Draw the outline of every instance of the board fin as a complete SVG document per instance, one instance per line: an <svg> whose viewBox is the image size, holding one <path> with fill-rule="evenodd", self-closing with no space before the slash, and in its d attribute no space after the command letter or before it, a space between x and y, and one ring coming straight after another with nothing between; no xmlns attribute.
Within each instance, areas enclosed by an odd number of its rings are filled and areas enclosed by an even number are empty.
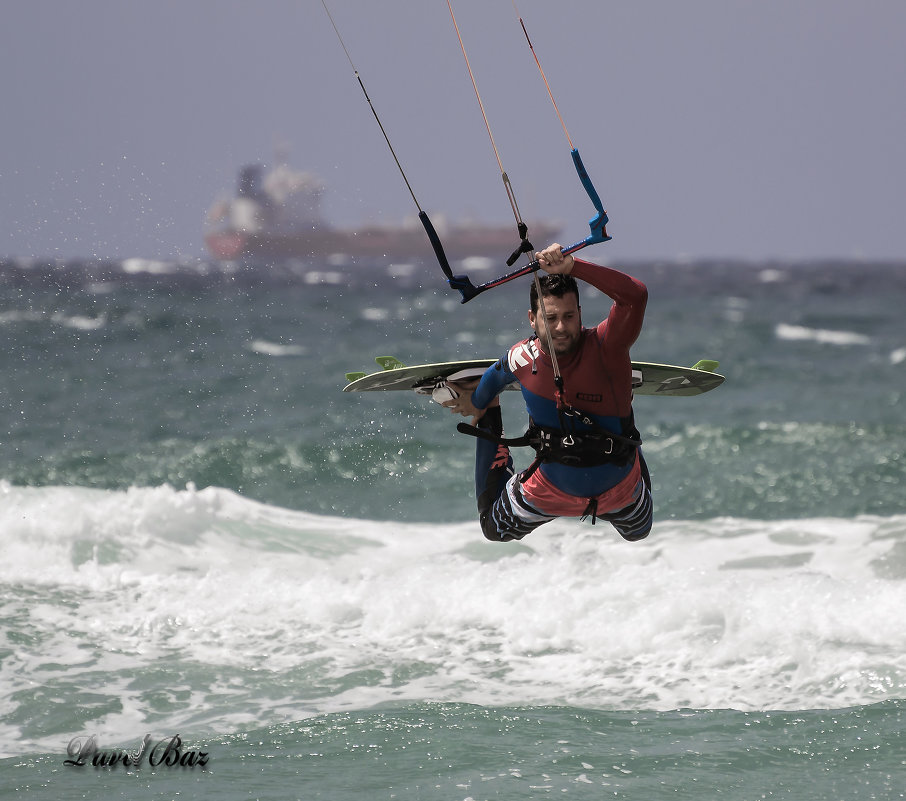
<svg viewBox="0 0 906 801"><path fill-rule="evenodd" d="M406 365L394 357L376 357L375 362L384 370L400 369L405 367ZM350 383L366 376L368 373L360 371L346 372L345 375L346 380Z"/></svg>
<svg viewBox="0 0 906 801"><path fill-rule="evenodd" d="M700 370L708 372L715 372L719 367L719 361L704 359L699 361L694 366L693 364L692 369Z"/></svg>
<svg viewBox="0 0 906 801"><path fill-rule="evenodd" d="M375 361L383 370L400 369L406 367L406 365L394 357L376 357Z"/></svg>

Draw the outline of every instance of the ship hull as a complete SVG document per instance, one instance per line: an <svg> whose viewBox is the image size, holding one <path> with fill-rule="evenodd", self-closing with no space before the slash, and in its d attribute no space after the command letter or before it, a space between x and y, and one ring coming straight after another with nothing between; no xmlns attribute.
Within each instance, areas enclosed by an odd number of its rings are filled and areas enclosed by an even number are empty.
<svg viewBox="0 0 906 801"><path fill-rule="evenodd" d="M290 259L313 260L344 256L351 259L409 261L435 258L426 233L420 228L405 229L365 228L355 230L319 229L289 234L267 233L246 233L228 229L207 233L205 241L211 255L217 260L283 260ZM447 257L451 260L480 256L505 260L520 242L514 226L510 227L460 226L440 234ZM529 238L538 249L545 247L559 235L561 228L549 225L539 224L529 227Z"/></svg>

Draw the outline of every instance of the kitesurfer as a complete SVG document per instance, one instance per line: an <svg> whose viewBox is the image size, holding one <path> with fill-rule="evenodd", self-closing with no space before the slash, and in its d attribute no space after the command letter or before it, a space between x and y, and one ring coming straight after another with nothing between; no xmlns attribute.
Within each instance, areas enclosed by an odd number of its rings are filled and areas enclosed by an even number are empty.
<svg viewBox="0 0 906 801"><path fill-rule="evenodd" d="M483 536L496 542L520 539L539 526L558 517L590 517L609 521L625 540L636 541L647 537L652 525L651 482L634 423L632 404L632 371L629 350L640 334L648 295L646 285L627 274L563 254L561 246L555 243L535 255L541 269L548 273L540 278L541 303L533 281L528 316L534 335L515 344L475 382L446 382L455 397L442 403L453 413L472 418L472 433L478 436L476 455L476 495ZM505 440L498 394L511 382L519 382L531 421L525 438ZM614 301L607 318L590 330L582 327L577 278L602 291ZM509 445L528 444L537 450L534 464L516 475Z"/></svg>

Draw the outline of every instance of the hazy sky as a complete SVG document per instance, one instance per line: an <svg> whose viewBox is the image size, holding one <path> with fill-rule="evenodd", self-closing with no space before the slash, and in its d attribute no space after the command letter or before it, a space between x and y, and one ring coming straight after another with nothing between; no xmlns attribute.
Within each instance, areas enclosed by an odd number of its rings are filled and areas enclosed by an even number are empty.
<svg viewBox="0 0 906 801"><path fill-rule="evenodd" d="M906 259L906 1L891 0L519 0L518 5L570 132L607 207L613 241L587 252L607 260L659 257L813 258L817 256ZM329 187L324 209L334 223L396 222L416 211L319 0L3 0L0 33L0 256L192 258L203 255L202 223L213 197L232 190L239 165L272 159L276 145L287 145L293 165L314 171ZM513 219L445 0L331 0L329 6L421 204L430 215L507 222ZM453 4L498 148L525 218L559 220L565 243L584 238L592 209L572 169L568 147L509 0L458 0Z"/></svg>

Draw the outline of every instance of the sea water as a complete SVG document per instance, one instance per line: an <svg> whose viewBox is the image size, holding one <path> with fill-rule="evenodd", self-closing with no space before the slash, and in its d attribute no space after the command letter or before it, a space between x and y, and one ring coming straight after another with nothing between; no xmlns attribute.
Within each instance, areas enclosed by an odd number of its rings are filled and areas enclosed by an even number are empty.
<svg viewBox="0 0 906 801"><path fill-rule="evenodd" d="M380 354L415 363L499 355L527 331L527 282L514 282L461 305L433 266L364 265L338 283L331 265L295 263L254 270L224 265L129 262L5 263L0 266L0 615L0 798L404 799L687 798L890 799L906 796L906 463L906 325L906 263L618 264L647 282L651 298L634 359L681 364L717 358L728 381L713 392L693 398L638 397L634 407L653 481L657 521L647 541L625 543L606 525L560 519L509 545L485 542L474 518L473 441L457 433L450 413L410 393L343 394L344 372L371 369ZM595 325L609 309L609 299L583 286L583 321ZM526 421L518 393L503 398L507 431L520 434Z"/></svg>

